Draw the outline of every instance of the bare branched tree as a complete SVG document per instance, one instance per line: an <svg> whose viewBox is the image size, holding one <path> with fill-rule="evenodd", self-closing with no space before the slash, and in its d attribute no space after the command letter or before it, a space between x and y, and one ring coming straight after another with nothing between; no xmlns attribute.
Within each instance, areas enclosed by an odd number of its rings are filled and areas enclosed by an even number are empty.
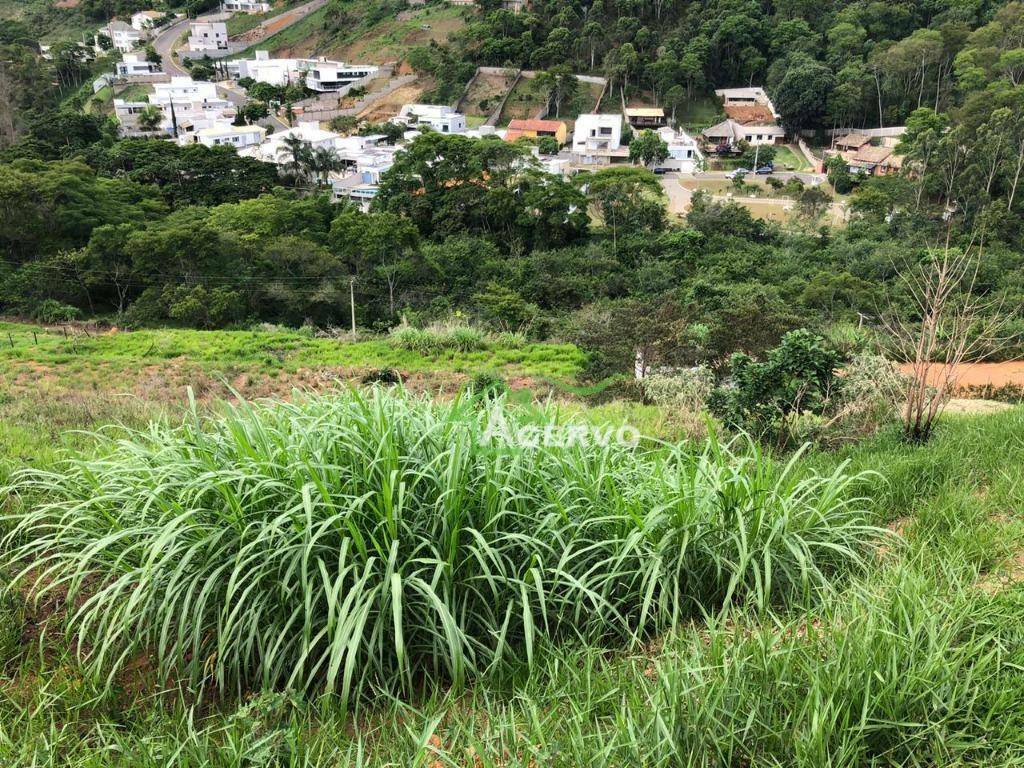
<svg viewBox="0 0 1024 768"><path fill-rule="evenodd" d="M891 304L882 319L897 361L911 366L902 416L904 432L910 440L925 441L930 436L935 422L957 389L964 366L984 360L1006 344L1005 332L1013 313L1007 311L1003 297L985 296L976 291L979 269L984 250L984 238L974 239L964 248L952 247L949 227L944 246L929 249L925 257L915 264L896 265L898 275L911 297L913 309L912 313L900 312Z"/></svg>

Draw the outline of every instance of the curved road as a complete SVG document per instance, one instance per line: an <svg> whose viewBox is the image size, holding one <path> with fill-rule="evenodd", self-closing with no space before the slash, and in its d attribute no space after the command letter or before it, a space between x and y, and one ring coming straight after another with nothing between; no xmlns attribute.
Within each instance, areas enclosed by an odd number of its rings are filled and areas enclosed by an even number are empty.
<svg viewBox="0 0 1024 768"><path fill-rule="evenodd" d="M187 71L175 62L172 54L173 44L184 34L192 20L186 17L176 22L160 32L153 41L153 47L161 58L163 71L170 76L188 75Z"/></svg>

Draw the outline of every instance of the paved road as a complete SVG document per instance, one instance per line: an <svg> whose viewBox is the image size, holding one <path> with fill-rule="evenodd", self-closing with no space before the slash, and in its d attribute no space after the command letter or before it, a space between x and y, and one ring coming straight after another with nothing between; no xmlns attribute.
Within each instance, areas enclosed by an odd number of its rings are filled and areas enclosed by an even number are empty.
<svg viewBox="0 0 1024 768"><path fill-rule="evenodd" d="M817 185L827 180L827 175L809 172L777 171L769 176L759 177L762 178L777 178L785 182L792 178L798 178L806 185ZM682 178L697 180L709 180L713 179L726 180L730 178L727 171L705 171L689 174L681 175ZM748 174L748 179L752 176Z"/></svg>
<svg viewBox="0 0 1024 768"><path fill-rule="evenodd" d="M153 42L154 48L161 58L164 72L170 76L185 75L189 73L176 63L172 55L172 49L174 44L188 28L191 20L184 18L176 22L159 33Z"/></svg>

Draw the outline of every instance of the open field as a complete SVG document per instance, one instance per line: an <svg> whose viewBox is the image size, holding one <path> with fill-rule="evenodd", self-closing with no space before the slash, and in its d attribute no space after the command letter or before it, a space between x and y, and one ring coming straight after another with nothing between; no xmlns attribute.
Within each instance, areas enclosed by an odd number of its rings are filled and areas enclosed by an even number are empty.
<svg viewBox="0 0 1024 768"><path fill-rule="evenodd" d="M511 766L904 765L1017 766L1024 757L1024 440L1024 409L944 418L931 443L913 447L891 430L836 452L814 450L792 458L758 453L745 444L543 449L505 455L479 442L486 415L469 402L453 405L391 395L340 395L335 386L381 364L400 365L421 391L456 390L478 363L508 375L574 375L580 353L551 345L432 357L394 349L380 339L351 343L285 331L80 333L9 323L0 326L0 486L16 481L17 496L0 489L3 527L4 580L15 579L9 553L44 551L68 578L88 563L90 578L52 590L35 569L0 598L0 764L75 766ZM591 409L577 404L551 418L635 423L645 436L660 428L655 407L614 405ZM252 395L290 395L291 385L327 392L323 399L228 410L212 401L229 383ZM365 631L347 635L324 601L334 583L362 606ZM66 624L86 634L81 659L62 629ZM558 569L546 566L549 539L563 555ZM83 433L116 422L139 432ZM317 643L318 631L351 640L338 646ZM585 547L600 548L599 569L589 567ZM290 616L309 623L310 633L289 630ZM332 371L336 379L305 378L309 370ZM366 547L382 549L391 577ZM49 523L72 508L74 525ZM194 412L184 396L188 385L198 394ZM516 516L489 515L510 504ZM644 536L628 535L642 519Z"/></svg>

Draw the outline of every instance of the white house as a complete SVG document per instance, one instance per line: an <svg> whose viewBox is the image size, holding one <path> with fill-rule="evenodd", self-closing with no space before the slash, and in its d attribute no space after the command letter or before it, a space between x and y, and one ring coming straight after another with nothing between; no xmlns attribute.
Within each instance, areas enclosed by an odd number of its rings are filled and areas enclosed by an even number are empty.
<svg viewBox="0 0 1024 768"><path fill-rule="evenodd" d="M194 135L195 142L210 147L228 145L240 149L261 144L266 140L266 129L260 125L244 126L238 126L228 123L222 123L196 131Z"/></svg>
<svg viewBox="0 0 1024 768"><path fill-rule="evenodd" d="M338 61L333 61L322 58L271 58L268 51L259 50L254 59L239 59L226 62L229 75L237 79L249 78L276 86L282 86L298 83L305 79L306 88L320 92L330 92L339 90L359 80L371 77L379 71L379 67L367 65L351 65Z"/></svg>
<svg viewBox="0 0 1024 768"><path fill-rule="evenodd" d="M576 162L580 164L596 164L609 163L617 160L628 159L628 148L621 146L622 128L622 116L614 114L605 114L588 113L579 115L575 123L572 147L572 153Z"/></svg>
<svg viewBox="0 0 1024 768"><path fill-rule="evenodd" d="M215 21L195 21L190 24L190 35L188 39L188 46L190 51L196 52L228 50L228 34L225 22Z"/></svg>
<svg viewBox="0 0 1024 768"><path fill-rule="evenodd" d="M244 154L262 161L278 164L289 161L285 140L291 137L296 137L313 148L321 148L336 149L336 140L341 138L339 134L321 129L314 123L299 123L297 125L272 135L264 142L256 146L250 147Z"/></svg>
<svg viewBox="0 0 1024 768"><path fill-rule="evenodd" d="M267 13L270 9L270 3L257 0L225 0L222 4L225 11L230 12L259 13Z"/></svg>
<svg viewBox="0 0 1024 768"><path fill-rule="evenodd" d="M112 20L103 31L110 39L115 49L123 53L127 53L132 51L143 43L147 38L147 33L134 28L130 25L120 20Z"/></svg>
<svg viewBox="0 0 1024 768"><path fill-rule="evenodd" d="M121 77L144 76L154 74L162 74L161 64L157 62L149 62L146 57L137 53L124 53L123 60L115 64L115 71L117 75Z"/></svg>
<svg viewBox="0 0 1024 768"><path fill-rule="evenodd" d="M307 62L306 87L316 92L331 92L339 90L357 81L374 76L379 70L377 66L361 65L348 65L343 62L332 61L320 59Z"/></svg>
<svg viewBox="0 0 1024 768"><path fill-rule="evenodd" d="M659 165L661 167L686 173L691 173L698 168L703 159L697 141L683 130L675 130L669 127L663 127L656 132L662 140L666 142L669 154L668 158Z"/></svg>
<svg viewBox="0 0 1024 768"><path fill-rule="evenodd" d="M153 85L154 92L151 101L162 106L167 105L173 101L176 107L180 104L211 104L217 107L228 105L228 101L219 97L214 83L203 81L196 81L187 76L174 76L168 83L157 83Z"/></svg>
<svg viewBox="0 0 1024 768"><path fill-rule="evenodd" d="M444 105L414 104L406 104L401 109L399 113L392 121L414 128L425 125L438 132L451 134L462 133L466 132L466 121L464 115L455 111L452 107Z"/></svg>
<svg viewBox="0 0 1024 768"><path fill-rule="evenodd" d="M143 32L154 29L158 20L164 17L165 14L154 10L148 10L135 13L130 17L130 23L133 29Z"/></svg>

